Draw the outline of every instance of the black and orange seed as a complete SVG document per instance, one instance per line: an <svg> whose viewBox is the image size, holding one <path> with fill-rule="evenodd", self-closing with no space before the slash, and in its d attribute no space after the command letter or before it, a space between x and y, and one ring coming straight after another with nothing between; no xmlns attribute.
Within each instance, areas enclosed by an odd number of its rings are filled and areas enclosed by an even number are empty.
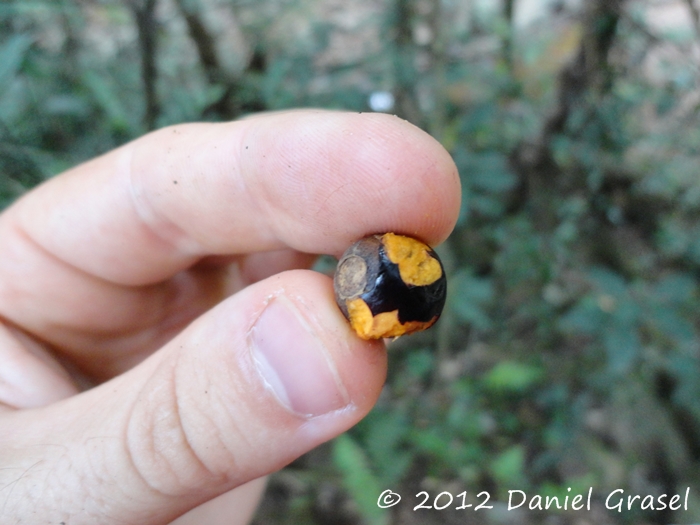
<svg viewBox="0 0 700 525"><path fill-rule="evenodd" d="M375 235L360 239L348 249L339 260L334 279L334 285L336 301L341 310L359 336L364 339L392 338L429 328L437 321L445 304L446 294L446 279L442 264L433 249L416 239L391 233Z"/></svg>

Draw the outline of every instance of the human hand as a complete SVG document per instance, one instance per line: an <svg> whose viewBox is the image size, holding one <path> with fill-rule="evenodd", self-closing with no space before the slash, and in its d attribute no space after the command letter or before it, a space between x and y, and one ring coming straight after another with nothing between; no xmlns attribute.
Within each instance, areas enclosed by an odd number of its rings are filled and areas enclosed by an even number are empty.
<svg viewBox="0 0 700 525"><path fill-rule="evenodd" d="M395 231L436 244L448 237L458 214L460 191L456 167L438 142L406 122L389 115L294 111L257 116L234 123L181 125L162 129L54 178L23 197L0 216L0 346L0 523L163 524L222 494L279 469L307 451L356 424L374 405L386 376L386 355L382 341L363 341L354 334L335 304L330 278L307 270L318 253L340 254L351 242L371 233ZM253 508L238 507L226 520L247 519Z"/></svg>

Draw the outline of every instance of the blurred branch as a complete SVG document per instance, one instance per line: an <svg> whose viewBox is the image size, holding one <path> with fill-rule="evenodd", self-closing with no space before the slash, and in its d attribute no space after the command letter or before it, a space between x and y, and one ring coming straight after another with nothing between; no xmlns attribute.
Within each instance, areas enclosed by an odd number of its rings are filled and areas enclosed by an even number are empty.
<svg viewBox="0 0 700 525"><path fill-rule="evenodd" d="M560 72L556 107L545 122L539 142L541 147L546 147L553 135L562 132L574 106L581 103L588 90L593 90L599 96L610 87L610 75L608 60L608 55L613 43L619 17L619 7L622 0L599 0L590 3L585 25L585 32L576 58Z"/></svg>
<svg viewBox="0 0 700 525"><path fill-rule="evenodd" d="M4 122L0 120L0 174L8 180L15 181L25 190L30 188L42 182L45 178L44 174L27 147L16 139L9 128Z"/></svg>
<svg viewBox="0 0 700 525"><path fill-rule="evenodd" d="M650 44L657 45L664 45L673 50L676 54L677 59L686 63L690 67L698 73L700 67L696 61L687 60L689 57L687 48L681 43L672 39L663 37L655 33L643 23L625 11L621 10L619 14L622 20L633 28L646 38ZM695 5L691 3L693 0L688 0L691 11L691 18L693 18L693 22L697 29L698 38L700 41L700 24L700 18L696 24L695 17L700 16L700 12Z"/></svg>
<svg viewBox="0 0 700 525"><path fill-rule="evenodd" d="M585 108L595 112L597 101L611 88L612 80L608 57L615 38L624 0L596 0L587 3L584 22L584 34L576 57L568 66L564 67L559 75L557 97L557 103L543 124L539 136L532 142L524 141L516 148L512 159L514 166L523 178L530 198L538 216L537 221L542 229L548 229L556 220L550 205L552 193L556 188L554 182L560 174L551 148L553 139L556 135L564 133L570 117L576 108Z"/></svg>
<svg viewBox="0 0 700 525"><path fill-rule="evenodd" d="M696 34L696 38L700 39L700 10L695 4L694 0L684 0L689 10L692 19Z"/></svg>
<svg viewBox="0 0 700 525"><path fill-rule="evenodd" d="M588 92L592 92L597 99L611 88L611 77L608 58L615 37L623 0L598 0L588 4L588 9L586 13L585 30L577 56L570 65L563 69L559 78L558 104L555 110L546 121L543 131L542 141L548 144L554 134L562 132L574 106L581 103Z"/></svg>
<svg viewBox="0 0 700 525"><path fill-rule="evenodd" d="M414 14L411 0L394 0L393 15L393 26L395 53L395 65L394 70L396 81L396 90L395 94L397 114L403 118L421 127L423 119L417 103L414 89L417 78L417 74L413 60L415 53L413 42L413 35L411 23Z"/></svg>
<svg viewBox="0 0 700 525"><path fill-rule="evenodd" d="M447 309L442 316L441 322L437 325L434 344L436 361L436 365L433 370L432 381L436 384L440 384L445 382L442 372L442 367L450 358L453 352L453 339L456 327L456 321L454 313L452 309ZM450 237L440 246L440 255L446 275L452 276L458 271L458 261L453 244L455 243L454 237Z"/></svg>
<svg viewBox="0 0 700 525"><path fill-rule="evenodd" d="M176 3L182 14L187 25L189 34L195 45L207 78L210 84L215 84L224 81L226 76L223 71L216 50L215 40L198 14L188 7L188 0L176 0Z"/></svg>
<svg viewBox="0 0 700 525"><path fill-rule="evenodd" d="M203 110L203 117L228 120L236 118L246 112L262 111L266 109L265 104L257 89L248 89L248 93L252 91L256 93L243 101L242 93L246 91L246 82L250 82L254 75L263 73L266 67L266 57L261 49L257 48L253 51L245 71L239 74L227 71L221 60L216 46L217 38L210 30L199 12L193 9L187 0L175 0L188 28L188 32L197 50L207 81L212 85L222 85L224 89L220 97Z"/></svg>
<svg viewBox="0 0 700 525"><path fill-rule="evenodd" d="M429 20L429 23L433 37L429 50L430 55L433 108L427 116L427 131L441 143L443 139L447 122L446 105L440 102L445 99L447 62L446 49L446 36L445 9L443 1L437 1L433 5Z"/></svg>
<svg viewBox="0 0 700 525"><path fill-rule="evenodd" d="M513 46L514 24L515 0L505 0L503 6L503 15L506 25L502 43L503 47L502 56L508 71L512 73L513 61Z"/></svg>
<svg viewBox="0 0 700 525"><path fill-rule="evenodd" d="M138 33L141 58L141 68L145 102L144 125L146 129L151 130L155 128L160 109L156 90L157 76L156 57L157 47L155 9L157 4L157 0L129 0L128 5L132 12L136 22Z"/></svg>
<svg viewBox="0 0 700 525"><path fill-rule="evenodd" d="M75 16L71 16L68 10L64 8L60 12L59 18L62 31L65 37L62 48L62 56L66 59L63 67L69 69L68 73L72 76L77 76L79 67L78 57L80 50L80 40L76 33L76 23Z"/></svg>

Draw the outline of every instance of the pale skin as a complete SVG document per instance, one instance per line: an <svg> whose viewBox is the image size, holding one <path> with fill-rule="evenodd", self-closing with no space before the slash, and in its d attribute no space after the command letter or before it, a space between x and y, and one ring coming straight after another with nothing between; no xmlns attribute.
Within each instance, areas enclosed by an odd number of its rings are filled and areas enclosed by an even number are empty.
<svg viewBox="0 0 700 525"><path fill-rule="evenodd" d="M334 303L331 279L308 269L318 253L340 255L355 239L392 230L437 246L449 235L457 219L461 191L455 164L437 141L403 120L388 115L311 111L295 111L262 115L227 124L188 124L157 131L56 177L22 197L0 217L0 523L131 524L228 524L248 522L264 486L263 477L354 425L373 407L387 374L384 342L359 340Z"/></svg>

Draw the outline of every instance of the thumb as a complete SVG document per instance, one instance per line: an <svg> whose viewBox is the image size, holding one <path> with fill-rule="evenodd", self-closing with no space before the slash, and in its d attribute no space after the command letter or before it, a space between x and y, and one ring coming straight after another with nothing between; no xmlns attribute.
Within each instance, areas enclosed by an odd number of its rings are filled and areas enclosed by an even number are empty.
<svg viewBox="0 0 700 525"><path fill-rule="evenodd" d="M246 288L202 316L158 352L132 370L92 390L44 408L2 414L0 440L0 486L7 492L0 510L0 522L134 524L166 524L179 515L235 487L283 467L306 451L348 429L367 413L379 395L386 373L386 355L381 342L365 342L356 337L334 304L332 285L326 276L307 271L286 272Z"/></svg>

